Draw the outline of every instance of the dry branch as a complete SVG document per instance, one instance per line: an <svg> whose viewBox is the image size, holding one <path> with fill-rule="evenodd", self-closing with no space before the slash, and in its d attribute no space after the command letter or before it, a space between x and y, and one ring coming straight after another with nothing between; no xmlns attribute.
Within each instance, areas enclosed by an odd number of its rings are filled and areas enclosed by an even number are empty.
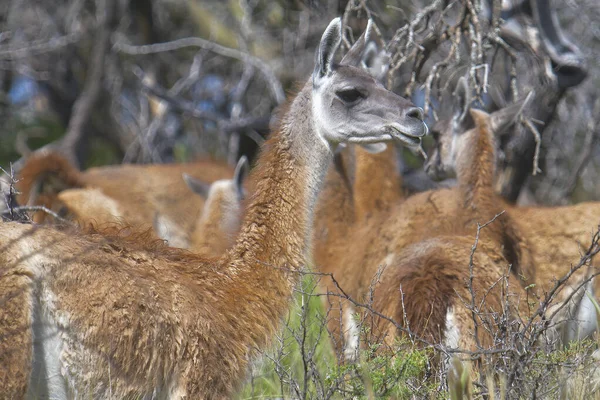
<svg viewBox="0 0 600 400"><path fill-rule="evenodd" d="M149 45L137 46L131 45L121 41L115 42L112 48L119 52L132 55L144 55L172 51L182 49L188 47L199 47L213 52L220 55L238 60L252 65L261 71L269 87L274 98L278 104L282 104L285 100L285 94L280 82L269 65L258 58L242 51L226 47L205 39L194 37L189 37L168 42Z"/></svg>

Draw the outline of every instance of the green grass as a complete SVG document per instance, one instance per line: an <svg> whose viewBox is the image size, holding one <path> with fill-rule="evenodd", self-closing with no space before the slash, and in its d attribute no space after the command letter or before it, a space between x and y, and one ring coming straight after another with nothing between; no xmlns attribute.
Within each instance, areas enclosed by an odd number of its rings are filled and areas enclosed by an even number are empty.
<svg viewBox="0 0 600 400"><path fill-rule="evenodd" d="M451 367L449 383L453 390L451 394L447 392L438 367L431 359L432 351L416 349L407 339L398 340L395 354L378 351L378 345L363 346L357 363L339 363L331 344L326 327L326 314L321 297L315 294L319 292L315 278L308 273L294 299L294 304L282 328L269 349L251 368L251 376L236 399L386 399L470 399L481 398L482 388L469 382L472 377L467 366L456 365L453 381ZM569 344L567 348L547 353L540 348L532 349L534 353L530 362L522 367L518 387L506 388L506 367L494 371L482 380L487 388L482 391L492 390L489 399L528 398L533 390L547 398L558 399L599 399L600 375L599 363L589 355L596 349L596 343L590 339ZM364 337L369 337L368 332L363 328Z"/></svg>
<svg viewBox="0 0 600 400"><path fill-rule="evenodd" d="M375 345L361 354L361 362L339 365L326 328L326 314L320 297L315 295L318 291L315 279L310 275L306 275L294 300L294 304L282 329L269 350L251 367L251 377L237 397L239 399L308 398L330 398L334 399L353 398L384 398L407 399L414 398L416 388L423 393L431 393L423 398L438 398L436 387L433 383L423 382L423 377L427 364L428 356L425 351L405 350L393 356L379 354ZM399 343L400 348L407 348L406 343Z"/></svg>

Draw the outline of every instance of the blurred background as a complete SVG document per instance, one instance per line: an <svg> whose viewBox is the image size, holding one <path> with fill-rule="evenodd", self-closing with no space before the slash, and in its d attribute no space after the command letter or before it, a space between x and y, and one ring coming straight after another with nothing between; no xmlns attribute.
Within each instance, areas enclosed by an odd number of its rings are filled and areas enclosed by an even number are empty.
<svg viewBox="0 0 600 400"><path fill-rule="evenodd" d="M346 25L344 46L356 39L353 32L362 32L368 17L373 18L392 63L387 76L388 87L426 108L430 126L451 114L453 81L467 74L478 105L491 111L534 90L536 101L517 131L502 139L499 163L502 176L498 188L509 200L527 204L562 204L600 198L599 88L600 28L600 4L597 0L523 1L458 0L454 1L364 0L189 0L3 0L0 5L0 165L5 169L42 147L63 151L81 169L107 164L184 162L207 157L226 160L233 165L243 153L253 159L273 120L274 111L295 88L295 82L305 80L312 71L315 47L328 21L342 14ZM423 159L403 150L401 164L408 190L420 190L435 186L421 171ZM431 147L432 138L423 144Z"/></svg>

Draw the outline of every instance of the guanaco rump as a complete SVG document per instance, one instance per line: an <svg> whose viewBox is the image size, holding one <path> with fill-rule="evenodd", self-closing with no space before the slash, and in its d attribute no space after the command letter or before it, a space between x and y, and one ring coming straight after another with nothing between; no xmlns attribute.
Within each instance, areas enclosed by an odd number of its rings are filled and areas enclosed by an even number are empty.
<svg viewBox="0 0 600 400"><path fill-rule="evenodd" d="M0 260L3 270L1 283L5 298L10 300L0 313L2 337L11 332L13 340L0 342L2 352L10 350L11 363L1 363L0 383L13 397L45 395L52 398L83 397L106 397L229 398L243 379L249 359L267 344L287 309L309 249L314 204L334 150L339 143L373 143L396 140L407 146L418 146L427 129L418 110L407 100L383 88L364 70L345 58L338 65L332 61L341 41L341 20L337 17L326 28L319 45L312 77L294 98L278 129L265 144L254 177L255 186L235 245L220 258L204 258L176 249L159 246L152 248L138 240L103 235L60 232L49 227L10 223L0 224ZM24 345L12 348L13 342Z"/></svg>
<svg viewBox="0 0 600 400"><path fill-rule="evenodd" d="M588 247L593 233L600 223L600 202L588 202L573 206L551 207L516 207L506 204L501 197L495 194L493 180L489 179L479 185L471 179L474 171L486 170L493 171L496 164L495 150L497 137L504 131L496 125L503 115L489 115L482 111L470 111L482 123L488 122L491 126L490 130L481 130L473 129L462 131L455 129L451 123L445 122L433 127L432 132L437 145L429 158L426 168L432 177L441 178L455 173L460 184L473 193L478 193L477 206L482 207L489 207L506 210L509 224L489 225L495 231L512 227L513 237L521 236L521 247L526 247L527 251L521 254L527 254L532 271L524 276L527 284L535 284L532 290L537 291L537 297L542 298L555 284L556 280L565 276L580 259L582 250ZM581 288L579 295L573 297L574 304L570 307L565 308L565 313L557 314L557 319L570 319L562 333L565 345L572 340L589 336L596 328L596 311L588 297L584 295L584 288L596 296L600 291L600 281L594 278L592 286ZM558 290L554 304L555 308L560 306L584 280L586 275L596 271L583 266ZM471 101L462 102L465 111L469 109ZM506 109L510 112L521 105L517 104Z"/></svg>
<svg viewBox="0 0 600 400"><path fill-rule="evenodd" d="M136 165L120 165L91 168L82 172L73 167L65 158L54 152L49 152L29 157L18 176L17 188L21 193L16 200L23 205L43 205L55 211L71 211L69 201L73 199L73 207L79 207L73 214L84 217L79 222L86 226L90 221L99 224L113 222L125 222L130 225L152 227L157 211L188 233L192 231L197 217L204 205L204 199L199 196L191 196L188 187L181 178L183 172L209 183L221 179L230 179L233 174L233 169L226 165L215 161L207 160L181 164ZM100 220L97 214L83 212L88 198L86 191L61 196L62 192L68 189L88 189L96 189L119 204L123 219ZM42 222L47 215L43 212L38 212L33 215L34 222ZM89 205L97 211L98 201ZM106 209L104 214L112 210Z"/></svg>

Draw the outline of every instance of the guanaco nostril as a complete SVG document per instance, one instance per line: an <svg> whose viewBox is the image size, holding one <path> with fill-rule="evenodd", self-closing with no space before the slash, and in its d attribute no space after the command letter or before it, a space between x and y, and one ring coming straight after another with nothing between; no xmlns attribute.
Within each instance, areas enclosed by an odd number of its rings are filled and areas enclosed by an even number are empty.
<svg viewBox="0 0 600 400"><path fill-rule="evenodd" d="M407 117L414 118L421 120L423 120L423 110L419 107L416 107L409 109L407 113L406 114Z"/></svg>

